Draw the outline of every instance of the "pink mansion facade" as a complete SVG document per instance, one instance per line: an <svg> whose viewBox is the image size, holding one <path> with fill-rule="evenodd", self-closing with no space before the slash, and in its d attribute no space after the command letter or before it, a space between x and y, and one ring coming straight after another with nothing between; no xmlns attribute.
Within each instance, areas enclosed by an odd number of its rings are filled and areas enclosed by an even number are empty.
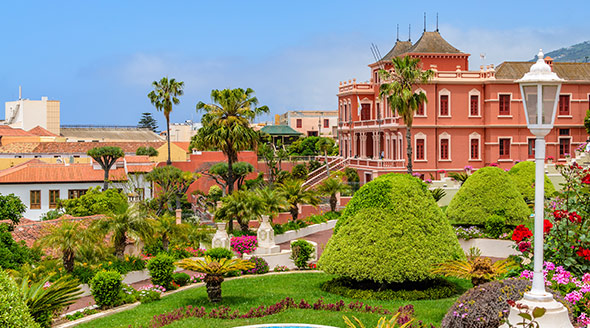
<svg viewBox="0 0 590 328"><path fill-rule="evenodd" d="M489 65L477 71L468 71L468 54L462 52L452 46L437 32L423 32L422 37L414 44L408 41L397 41L393 49L378 62L370 64L371 78L368 82L349 81L340 83L338 95L338 131L341 160L348 166L357 168L362 184L387 172L406 172L406 128L403 121L379 95L380 78L378 72L380 68L391 70L391 58L406 55L421 59L422 68L434 70L434 77L429 83L415 88L425 93L428 100L415 114L412 130L413 170L427 178L431 175L438 178L438 171L463 171L465 166L471 166L475 169L495 163L502 168L510 168L518 161L534 158L534 140L527 128L519 86L515 81L523 76L533 62L505 62L496 67ZM587 135L583 125L584 116L589 107L590 89L590 63L555 63L547 56L546 61L559 76L567 81L562 85L554 128L547 137L547 156L562 162L580 144L586 141Z"/></svg>

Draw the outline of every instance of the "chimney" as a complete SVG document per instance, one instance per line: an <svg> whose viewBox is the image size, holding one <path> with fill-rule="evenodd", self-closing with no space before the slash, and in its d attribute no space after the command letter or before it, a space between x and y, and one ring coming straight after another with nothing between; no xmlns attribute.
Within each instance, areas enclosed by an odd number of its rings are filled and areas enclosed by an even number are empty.
<svg viewBox="0 0 590 328"><path fill-rule="evenodd" d="M553 71L553 60L550 56L546 56L544 59L545 63L550 66L552 71Z"/></svg>

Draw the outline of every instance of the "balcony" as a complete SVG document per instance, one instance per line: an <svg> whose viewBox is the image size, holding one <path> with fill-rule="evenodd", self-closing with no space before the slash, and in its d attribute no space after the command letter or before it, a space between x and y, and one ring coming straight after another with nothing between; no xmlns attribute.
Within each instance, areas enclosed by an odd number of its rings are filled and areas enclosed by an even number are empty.
<svg viewBox="0 0 590 328"><path fill-rule="evenodd" d="M384 159L355 158L348 158L348 163L350 167L359 168L374 168L378 169L405 168L405 160L401 159L400 160Z"/></svg>
<svg viewBox="0 0 590 328"><path fill-rule="evenodd" d="M380 127L383 128L395 128L399 127L400 117L389 117L379 120L372 120L356 121L352 122L352 129L361 129L374 128L376 129ZM339 130L349 130L351 127L351 122L345 122L341 121L339 124Z"/></svg>

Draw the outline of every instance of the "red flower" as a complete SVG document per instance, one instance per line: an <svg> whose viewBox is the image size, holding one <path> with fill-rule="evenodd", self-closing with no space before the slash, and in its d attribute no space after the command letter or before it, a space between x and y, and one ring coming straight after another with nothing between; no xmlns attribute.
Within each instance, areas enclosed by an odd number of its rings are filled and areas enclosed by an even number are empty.
<svg viewBox="0 0 590 328"><path fill-rule="evenodd" d="M572 223L582 223L582 219L580 215L575 212L570 212L568 218Z"/></svg>
<svg viewBox="0 0 590 328"><path fill-rule="evenodd" d="M586 249L580 246L577 252L575 253L579 256L584 258L589 261L590 261L590 249Z"/></svg>
<svg viewBox="0 0 590 328"><path fill-rule="evenodd" d="M584 184L590 184L590 174L587 174L584 178L583 177L581 182Z"/></svg>
<svg viewBox="0 0 590 328"><path fill-rule="evenodd" d="M522 242L518 244L518 248L520 252L525 253L529 251L530 251L531 246L531 242Z"/></svg>
<svg viewBox="0 0 590 328"><path fill-rule="evenodd" d="M568 216L568 212L563 210L557 210L553 212L553 215L556 221L560 221L562 219L567 217Z"/></svg>
<svg viewBox="0 0 590 328"><path fill-rule="evenodd" d="M521 241L530 237L532 237L532 233L528 228L523 225L518 225L515 229L512 236L512 240L518 243L522 242Z"/></svg>
<svg viewBox="0 0 590 328"><path fill-rule="evenodd" d="M549 233L553 226L553 225L550 220L545 219L544 222L544 233L547 234Z"/></svg>

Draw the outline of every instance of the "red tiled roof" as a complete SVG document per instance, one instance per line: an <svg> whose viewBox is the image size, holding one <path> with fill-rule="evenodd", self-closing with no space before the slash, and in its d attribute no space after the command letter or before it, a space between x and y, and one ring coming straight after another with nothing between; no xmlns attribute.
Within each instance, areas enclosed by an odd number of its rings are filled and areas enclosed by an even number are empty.
<svg viewBox="0 0 590 328"><path fill-rule="evenodd" d="M0 147L0 153L36 153L81 154L85 154L89 150L98 147L107 147L105 146L119 147L127 154L132 153L133 155L140 146L158 148L162 146L165 142L44 142L40 143L12 143L8 145Z"/></svg>
<svg viewBox="0 0 590 328"><path fill-rule="evenodd" d="M124 158L127 163L151 163L149 156L145 155L128 155L130 156L125 156Z"/></svg>
<svg viewBox="0 0 590 328"><path fill-rule="evenodd" d="M56 225L63 220L80 221L88 220L88 222L83 225L87 226L92 221L106 217L103 215L96 215L84 217L73 217L70 215L64 215L60 218L46 221L34 221L28 220L24 222L21 218L21 223L15 227L11 233L15 241L24 241L27 246L30 247L40 238L46 233L47 229L50 225Z"/></svg>
<svg viewBox="0 0 590 328"><path fill-rule="evenodd" d="M156 163L152 163L154 164L138 165L128 165L127 167L127 171L130 173L146 172L151 172L154 168L156 165Z"/></svg>
<svg viewBox="0 0 590 328"><path fill-rule="evenodd" d="M188 153L189 151L190 142L171 142L181 148L186 152Z"/></svg>
<svg viewBox="0 0 590 328"><path fill-rule="evenodd" d="M101 169L94 169L91 164L71 164L67 165L61 164L51 164L43 162L37 159L32 160L1 171L0 172L0 184L17 183L35 183L58 182L99 182L104 180L104 171ZM123 168L110 169L109 177L111 181L122 181L127 180L126 174Z"/></svg>
<svg viewBox="0 0 590 328"><path fill-rule="evenodd" d="M40 136L46 136L59 137L58 135L51 132L47 130L40 126L36 126L36 127L29 130L28 132L33 135Z"/></svg>
<svg viewBox="0 0 590 328"><path fill-rule="evenodd" d="M34 136L34 135L22 129L13 128L7 125L0 125L0 136Z"/></svg>

